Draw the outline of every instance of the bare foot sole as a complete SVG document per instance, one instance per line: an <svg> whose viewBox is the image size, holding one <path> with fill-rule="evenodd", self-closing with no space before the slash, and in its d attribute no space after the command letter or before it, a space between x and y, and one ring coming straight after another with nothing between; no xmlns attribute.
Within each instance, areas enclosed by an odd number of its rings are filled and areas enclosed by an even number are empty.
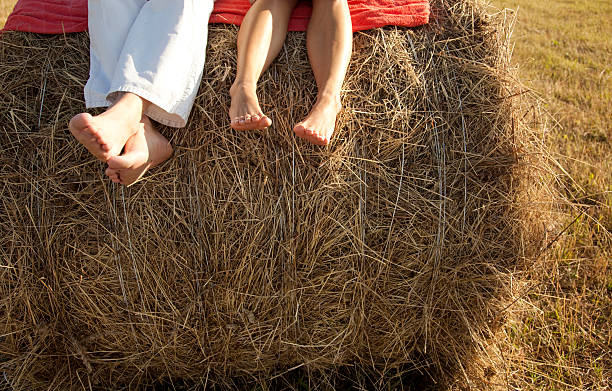
<svg viewBox="0 0 612 391"><path fill-rule="evenodd" d="M294 131L297 136L306 140L316 145L324 146L329 144L335 128L337 114L340 110L341 106L338 99L332 99L317 101L308 116L294 127Z"/></svg>
<svg viewBox="0 0 612 391"><path fill-rule="evenodd" d="M247 86L238 84L234 84L230 90L231 100L231 105L229 114L232 128L238 130L262 130L268 128L272 123L271 119L264 114L260 107L256 93L255 86Z"/></svg>
<svg viewBox="0 0 612 391"><path fill-rule="evenodd" d="M121 96L114 105L110 107L103 113L97 116L93 116L87 113L82 113L75 116L69 121L69 129L76 139L82 144L97 158L103 161L107 161L110 157L119 155L127 141L139 128L142 115L143 105L143 100L139 97L133 94L126 93Z"/></svg>
<svg viewBox="0 0 612 391"><path fill-rule="evenodd" d="M127 141L122 155L112 157L107 161L108 167L105 174L115 183L119 183L126 186L130 186L138 181L145 173L149 169L160 164L169 158L172 154L173 150L168 140L155 129L149 119L143 115L142 123L143 127L130 138Z"/></svg>

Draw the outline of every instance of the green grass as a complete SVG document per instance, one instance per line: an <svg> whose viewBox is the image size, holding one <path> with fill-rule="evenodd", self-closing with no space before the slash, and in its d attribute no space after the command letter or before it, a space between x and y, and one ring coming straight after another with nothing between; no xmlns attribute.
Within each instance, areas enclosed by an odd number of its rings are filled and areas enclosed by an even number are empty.
<svg viewBox="0 0 612 391"><path fill-rule="evenodd" d="M523 80L543 97L545 108L552 116L548 141L553 156L566 173L559 170L558 179L563 195L571 202L562 221L564 225L572 222L577 215L583 214L568 230L546 260L537 277L542 283L531 292L530 300L534 305L521 320L507 327L512 353L508 362L511 385L520 390L608 390L612 385L612 313L612 271L610 261L612 257L612 65L612 3L608 0L561 0L541 2L530 0L493 0L494 7L517 9L513 39L515 46L513 59Z"/></svg>

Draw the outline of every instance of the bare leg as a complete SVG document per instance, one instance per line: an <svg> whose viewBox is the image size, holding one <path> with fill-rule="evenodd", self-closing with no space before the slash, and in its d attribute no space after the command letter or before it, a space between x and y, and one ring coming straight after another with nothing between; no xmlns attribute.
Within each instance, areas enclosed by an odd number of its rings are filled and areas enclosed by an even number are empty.
<svg viewBox="0 0 612 391"><path fill-rule="evenodd" d="M286 37L288 24L291 13L298 0L257 0L246 15L239 32L238 41L237 76L230 90L232 101L229 115L232 128L240 130L263 129L271 125L271 121L261 110L256 93L256 84L263 71L268 68L271 63L280 51Z"/></svg>
<svg viewBox="0 0 612 391"><path fill-rule="evenodd" d="M309 25L307 35L307 44L309 57L318 88L317 100L308 116L294 127L294 131L298 136L318 145L328 145L335 128L336 117L341 108L340 92L342 87L352 52L352 25L347 0L313 0L313 13Z"/></svg>
<svg viewBox="0 0 612 391"><path fill-rule="evenodd" d="M141 126L139 130L127 140L123 155L111 157L108 161L108 167L105 174L114 182L129 186L133 184L141 178L148 169L160 164L169 158L172 154L173 150L168 140L155 129L148 117L142 116Z"/></svg>
<svg viewBox="0 0 612 391"><path fill-rule="evenodd" d="M110 158L120 154L128 139L138 131L143 111L148 107L149 102L132 93L123 93L114 104L103 113L94 117L87 113L81 113L72 118L69 124L69 129L76 139L88 149L95 157L104 162Z"/></svg>

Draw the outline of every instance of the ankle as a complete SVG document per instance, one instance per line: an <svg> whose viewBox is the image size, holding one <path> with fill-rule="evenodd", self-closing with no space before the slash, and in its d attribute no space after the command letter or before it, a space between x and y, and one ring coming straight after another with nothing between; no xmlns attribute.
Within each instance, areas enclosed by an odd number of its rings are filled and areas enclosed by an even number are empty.
<svg viewBox="0 0 612 391"><path fill-rule="evenodd" d="M333 107L338 111L342 109L342 103L340 95L336 93L320 93L317 97L317 103Z"/></svg>
<svg viewBox="0 0 612 391"><path fill-rule="evenodd" d="M252 81L242 80L236 79L230 88L230 95L233 95L239 92L248 91L256 91L256 81Z"/></svg>
<svg viewBox="0 0 612 391"><path fill-rule="evenodd" d="M138 95L130 92L124 92L116 99L115 104L119 104L126 108L129 108L133 110L141 111L149 105L150 103Z"/></svg>
<svg viewBox="0 0 612 391"><path fill-rule="evenodd" d="M149 102L132 93L124 93L114 101L114 102L105 112L105 114L116 114L125 118L129 121L135 121L139 122L145 110L150 104Z"/></svg>

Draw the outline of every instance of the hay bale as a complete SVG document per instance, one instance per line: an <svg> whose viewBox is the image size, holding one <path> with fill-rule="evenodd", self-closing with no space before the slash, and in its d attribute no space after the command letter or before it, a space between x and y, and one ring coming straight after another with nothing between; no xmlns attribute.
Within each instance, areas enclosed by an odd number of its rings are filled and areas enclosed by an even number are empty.
<svg viewBox="0 0 612 391"><path fill-rule="evenodd" d="M235 132L228 127L229 91L235 69L236 27L211 26L206 71L188 130L161 129L175 147L175 156L129 190L112 184L103 177L103 165L97 162L70 136L66 125L71 116L83 110L82 89L88 74L88 37L83 34L50 37L23 33L3 33L0 44L0 177L2 184L0 231L0 335L1 367L16 389L142 386L161 380L183 379L187 383L231 385L234 377L264 379L296 367L323 372L351 365L382 375L419 368L444 380L467 373L503 321L512 275L538 246L537 227L527 219L522 200L528 188L521 163L529 137L516 113L503 32L477 6L468 1L435 0L435 21L419 29L386 28L357 33L344 104L334 141L329 149L311 146L294 137L290 129L312 106L316 86L306 58L304 34L292 33L277 62L262 78L260 93L263 108L276 122L266 133Z"/></svg>

